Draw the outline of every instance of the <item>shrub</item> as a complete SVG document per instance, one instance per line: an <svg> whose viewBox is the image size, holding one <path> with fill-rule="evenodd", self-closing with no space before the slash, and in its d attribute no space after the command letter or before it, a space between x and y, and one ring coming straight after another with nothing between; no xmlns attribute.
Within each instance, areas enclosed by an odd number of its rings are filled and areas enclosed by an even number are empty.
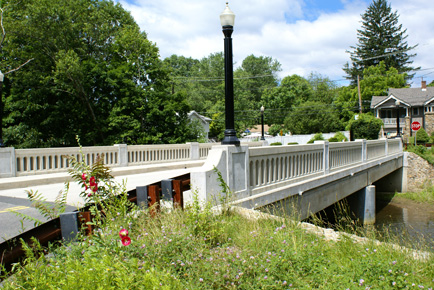
<svg viewBox="0 0 434 290"><path fill-rule="evenodd" d="M291 142L287 143L287 145L298 145L298 143L296 142Z"/></svg>
<svg viewBox="0 0 434 290"><path fill-rule="evenodd" d="M348 138L341 132L337 132L334 136L329 139L329 142L337 142L348 141Z"/></svg>
<svg viewBox="0 0 434 290"><path fill-rule="evenodd" d="M313 139L311 139L306 143L311 144L315 142L313 141L321 141L325 140L322 134L323 133L318 133L314 135L315 136L311 138Z"/></svg>
<svg viewBox="0 0 434 290"><path fill-rule="evenodd" d="M375 118L372 114L368 113L366 114L360 114L358 120L350 120L349 125L348 123L347 129L353 132L355 139L365 139L369 140L378 139L379 132L383 124L382 120Z"/></svg>
<svg viewBox="0 0 434 290"><path fill-rule="evenodd" d="M416 136L416 140L417 144L424 144L429 142L430 141L430 137L429 136L423 128L421 128L417 131Z"/></svg>
<svg viewBox="0 0 434 290"><path fill-rule="evenodd" d="M271 143L270 146L279 146L283 144L280 142L273 142L275 143Z"/></svg>
<svg viewBox="0 0 434 290"><path fill-rule="evenodd" d="M268 134L275 136L280 135L280 133L281 131L283 135L284 134L288 133L288 130L283 127L285 126L277 124L273 124L268 130Z"/></svg>

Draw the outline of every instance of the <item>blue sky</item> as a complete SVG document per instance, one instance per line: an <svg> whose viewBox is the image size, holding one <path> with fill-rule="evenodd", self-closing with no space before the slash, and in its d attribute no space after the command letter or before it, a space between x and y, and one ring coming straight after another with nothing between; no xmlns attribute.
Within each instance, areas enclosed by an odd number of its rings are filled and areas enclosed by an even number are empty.
<svg viewBox="0 0 434 290"><path fill-rule="evenodd" d="M235 65L239 65L246 56L253 54L257 56L269 56L279 61L283 67L279 77L296 74L306 77L312 73L318 73L345 85L343 66L349 59L348 49L357 43L357 30L361 25L361 16L371 2L367 0L229 0L229 6L236 16L233 38L233 49ZM116 0L131 13L142 30L146 31L149 39L157 44L162 58L175 54L198 59L223 50L223 37L219 21L219 15L224 9L226 0ZM434 0L389 0L393 10L397 10L400 16L399 21L407 31L409 45L419 44L415 51L414 66L425 70L416 73L416 77L413 81L413 86L419 86L422 77L429 82L434 78L434 64L432 58L432 53L434 46L434 18L432 14L434 10Z"/></svg>

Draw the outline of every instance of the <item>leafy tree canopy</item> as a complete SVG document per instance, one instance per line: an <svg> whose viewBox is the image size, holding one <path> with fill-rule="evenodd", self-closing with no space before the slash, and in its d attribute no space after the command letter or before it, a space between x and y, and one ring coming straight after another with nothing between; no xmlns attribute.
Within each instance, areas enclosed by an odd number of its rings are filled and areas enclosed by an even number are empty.
<svg viewBox="0 0 434 290"><path fill-rule="evenodd" d="M406 74L400 74L394 67L387 69L385 64L382 60L378 65L365 68L363 72L363 78L360 82L360 92L362 103L362 111L365 112L370 109L370 102L373 96L387 96L389 88L402 88L406 87ZM340 89L335 104L341 111L341 118L348 121L354 117L354 115L360 112L358 88L349 86Z"/></svg>
<svg viewBox="0 0 434 290"><path fill-rule="evenodd" d="M159 59L158 48L148 39L145 32L141 32L131 15L119 5L109 0L71 0L67 1L53 0L11 0L1 2L8 8L5 12L3 22L7 34L1 57L1 65L8 67L27 59L35 59L27 66L8 77L6 92L5 119L6 123L5 138L9 146L22 147L75 146L75 135L79 135L83 145L94 145L111 144L125 141L132 144L147 143L167 143L180 142L185 139L186 116L189 107L185 100L185 94L171 94L169 87L169 72Z"/></svg>

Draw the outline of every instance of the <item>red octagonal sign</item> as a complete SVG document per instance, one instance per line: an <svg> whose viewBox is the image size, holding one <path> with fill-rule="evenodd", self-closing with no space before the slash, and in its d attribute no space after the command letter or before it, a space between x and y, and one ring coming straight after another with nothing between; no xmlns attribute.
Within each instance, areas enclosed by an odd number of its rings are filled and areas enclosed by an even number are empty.
<svg viewBox="0 0 434 290"><path fill-rule="evenodd" d="M411 123L411 129L414 131L418 131L421 127L421 123L417 121L415 121Z"/></svg>

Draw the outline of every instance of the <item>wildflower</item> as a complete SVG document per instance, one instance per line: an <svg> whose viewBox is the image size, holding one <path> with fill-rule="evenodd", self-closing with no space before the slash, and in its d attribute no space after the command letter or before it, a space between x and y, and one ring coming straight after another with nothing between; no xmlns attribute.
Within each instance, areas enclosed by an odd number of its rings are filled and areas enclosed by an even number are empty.
<svg viewBox="0 0 434 290"><path fill-rule="evenodd" d="M204 281L203 278L200 278L199 281L202 282Z"/></svg>
<svg viewBox="0 0 434 290"><path fill-rule="evenodd" d="M131 244L131 240L128 236L123 238L122 237L122 241L121 239L123 245L126 246L130 245Z"/></svg>
<svg viewBox="0 0 434 290"><path fill-rule="evenodd" d="M121 239L128 236L129 234L128 230L126 229L121 229L119 233L119 235Z"/></svg>
<svg viewBox="0 0 434 290"><path fill-rule="evenodd" d="M364 279L360 279L359 281L359 285L362 286L364 282Z"/></svg>
<svg viewBox="0 0 434 290"><path fill-rule="evenodd" d="M121 241L124 246L127 246L131 244L131 240L128 235L128 230L124 229L122 229L119 231L119 235L121 239Z"/></svg>

